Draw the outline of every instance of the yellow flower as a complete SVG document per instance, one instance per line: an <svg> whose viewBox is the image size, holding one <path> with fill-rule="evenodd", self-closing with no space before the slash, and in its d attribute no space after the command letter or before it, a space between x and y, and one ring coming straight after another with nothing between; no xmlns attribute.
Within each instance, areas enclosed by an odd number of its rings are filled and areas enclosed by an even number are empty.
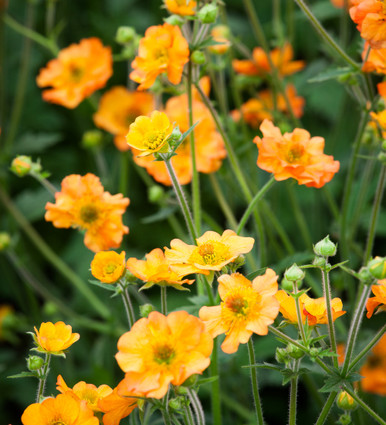
<svg viewBox="0 0 386 425"><path fill-rule="evenodd" d="M190 0L164 0L165 5L169 12L175 14L177 14L182 16L195 15L196 1Z"/></svg>
<svg viewBox="0 0 386 425"><path fill-rule="evenodd" d="M102 251L95 254L94 258L91 263L91 272L94 277L100 281L104 283L113 283L119 280L123 275L125 271L125 252L123 251L119 254L113 251Z"/></svg>
<svg viewBox="0 0 386 425"><path fill-rule="evenodd" d="M40 325L39 331L34 327L36 334L37 335L33 335L35 342L38 347L38 351L55 354L60 354L69 347L75 342L79 340L80 336L78 333L72 333L72 327L68 325L61 321L54 324L51 322L45 322Z"/></svg>
<svg viewBox="0 0 386 425"><path fill-rule="evenodd" d="M168 148L167 140L173 130L173 124L170 123L169 119L165 113L157 111L153 111L150 117L144 116L137 117L134 123L130 125L130 130L126 137L127 143L136 149L137 149L143 152L140 156L144 156L152 154L156 152L166 152Z"/></svg>

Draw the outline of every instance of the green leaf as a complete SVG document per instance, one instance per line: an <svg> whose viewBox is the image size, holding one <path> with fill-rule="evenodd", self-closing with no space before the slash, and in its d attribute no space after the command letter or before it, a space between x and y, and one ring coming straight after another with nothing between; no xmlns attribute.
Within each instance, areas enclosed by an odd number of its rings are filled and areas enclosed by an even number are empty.
<svg viewBox="0 0 386 425"><path fill-rule="evenodd" d="M340 390L344 385L345 381L341 377L337 375L332 375L334 376L329 376L326 380L324 385L319 389L319 392L325 392L340 391Z"/></svg>
<svg viewBox="0 0 386 425"><path fill-rule="evenodd" d="M314 77L308 80L308 83L316 83L338 78L347 75L351 75L357 73L350 67L345 67L337 68L333 67L335 68L327 68L329 69L323 71Z"/></svg>
<svg viewBox="0 0 386 425"><path fill-rule="evenodd" d="M211 383L219 379L218 375L207 378L200 379L197 381L197 385L204 385L210 383Z"/></svg>
<svg viewBox="0 0 386 425"><path fill-rule="evenodd" d="M16 142L12 154L29 154L41 152L54 145L60 142L63 138L61 133L51 132L53 133L33 133L29 132L22 135Z"/></svg>
<svg viewBox="0 0 386 425"><path fill-rule="evenodd" d="M142 220L141 218L141 223L146 224L154 223L157 222L162 221L166 219L171 215L175 213L178 207L176 206L171 206L164 208L160 209L157 213L151 215L143 218Z"/></svg>
<svg viewBox="0 0 386 425"><path fill-rule="evenodd" d="M13 379L22 378L30 377L34 377L39 379L37 372L31 372L23 371L25 372L21 372L21 373L9 376L7 378Z"/></svg>
<svg viewBox="0 0 386 425"><path fill-rule="evenodd" d="M53 197L47 190L40 186L37 190L25 190L18 195L15 200L15 204L20 210L28 221L33 222L40 219L44 216L45 212L45 206L48 201L53 201Z"/></svg>
<svg viewBox="0 0 386 425"><path fill-rule="evenodd" d="M283 368L282 367L269 363L266 362L262 363L258 363L251 365L245 365L241 367L246 368L253 368L266 369L273 370L277 371L282 372Z"/></svg>
<svg viewBox="0 0 386 425"><path fill-rule="evenodd" d="M249 280L253 280L256 277L263 274L263 273L266 269L268 267L263 267L265 268L261 268L253 272L252 272L245 277Z"/></svg>
<svg viewBox="0 0 386 425"><path fill-rule="evenodd" d="M282 385L286 385L289 382L294 378L298 377L303 374L311 372L310 371L310 369L306 368L302 367L304 368L301 368L297 371L296 372L288 368L284 369L281 371L283 378Z"/></svg>
<svg viewBox="0 0 386 425"><path fill-rule="evenodd" d="M89 283L94 284L92 285L98 286L104 289L111 291L116 292L116 288L114 284L106 284L96 280L89 280Z"/></svg>

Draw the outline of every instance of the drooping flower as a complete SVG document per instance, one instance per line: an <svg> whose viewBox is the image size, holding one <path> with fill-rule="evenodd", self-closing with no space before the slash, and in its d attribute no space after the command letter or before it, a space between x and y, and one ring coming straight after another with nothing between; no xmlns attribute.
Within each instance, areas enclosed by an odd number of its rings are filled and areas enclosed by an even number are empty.
<svg viewBox="0 0 386 425"><path fill-rule="evenodd" d="M359 372L362 377L361 383L361 387L363 391L369 392L381 395L386 397L386 333L374 347L366 362L362 367Z"/></svg>
<svg viewBox="0 0 386 425"><path fill-rule="evenodd" d="M92 384L88 384L83 381L78 382L72 389L68 387L61 375L58 375L56 384L56 388L60 393L65 394L69 394L78 400L82 400L86 401L87 405L92 411L96 412L100 412L101 410L98 406L98 401L111 394L113 390L107 385L102 385L98 387Z"/></svg>
<svg viewBox="0 0 386 425"><path fill-rule="evenodd" d="M131 394L138 397L130 397L128 393L127 396L120 396L118 393L118 388L115 388L112 393L98 401L98 407L100 411L104 412L103 419L103 425L119 425L120 421L124 418L128 416L137 406L139 396L143 396L143 394Z"/></svg>
<svg viewBox="0 0 386 425"><path fill-rule="evenodd" d="M129 146L126 141L125 137L129 130L130 126L138 116L144 115L148 115L154 110L155 104L154 96L150 93L145 92L131 91L127 90L125 86L117 86L104 93L100 100L98 110L93 116L94 123L99 127L111 133L115 136L114 141L115 145L119 150L124 151L128 150Z"/></svg>
<svg viewBox="0 0 386 425"><path fill-rule="evenodd" d="M213 39L217 44L209 46L209 50L213 53L220 55L226 53L231 45L230 39L230 31L228 26L222 25L217 25L211 29L211 35Z"/></svg>
<svg viewBox="0 0 386 425"><path fill-rule="evenodd" d="M378 280L377 284L371 287L372 292L375 296L368 299L366 304L367 314L367 318L371 318L373 314L375 309L377 308L376 314L382 311L386 311L386 279L381 279L383 280Z"/></svg>
<svg viewBox="0 0 386 425"><path fill-rule="evenodd" d="M377 49L371 48L366 41L362 54L362 59L365 61L362 67L362 72L375 72L381 74L386 74L386 48L381 48Z"/></svg>
<svg viewBox="0 0 386 425"><path fill-rule="evenodd" d="M186 16L195 15L196 1L190 0L164 0L165 5L169 12L175 14L177 14L182 16Z"/></svg>
<svg viewBox="0 0 386 425"><path fill-rule="evenodd" d="M37 346L38 351L50 353L60 353L64 350L68 348L74 343L79 340L80 336L78 333L72 333L72 327L68 325L61 321L55 323L49 322L44 322L40 325L39 332L35 326L34 328L36 335L32 335Z"/></svg>
<svg viewBox="0 0 386 425"><path fill-rule="evenodd" d="M166 72L168 80L173 84L179 84L181 80L184 65L189 61L189 49L187 41L182 35L179 27L165 23L162 25L149 27L146 31L144 37L140 41L138 55L132 63L133 70L130 74L130 78L134 81L140 84L137 90L143 90L151 87L158 75Z"/></svg>
<svg viewBox="0 0 386 425"><path fill-rule="evenodd" d="M135 392L143 393L146 397L161 398L166 394L169 384L180 385L189 377L194 374L201 374L210 364L210 357L213 347L213 339L207 331L203 322L185 311L177 311L165 316L158 312L154 311L149 314L148 318L142 318L135 323L130 331L121 336L118 342L118 352L116 356L117 361L122 370L126 372L124 380L118 385L118 394L122 396L131 395Z"/></svg>
<svg viewBox="0 0 386 425"><path fill-rule="evenodd" d="M208 274L212 271L219 271L226 265L232 262L239 256L247 253L252 250L254 243L254 239L250 237L244 237L238 236L233 230L225 230L222 235L212 231L207 231L200 237L196 239L197 245L189 245L178 239L173 239L170 244L171 248L165 248L165 256L175 269L177 266L179 271L185 275L192 273L197 273Z"/></svg>
<svg viewBox="0 0 386 425"><path fill-rule="evenodd" d="M42 94L43 100L61 105L71 109L77 106L86 98L99 89L104 87L107 81L112 76L112 55L110 47L105 47L98 38L93 37L81 40L79 44L73 44L59 52L58 58L48 62L46 68L41 69L36 81L39 87L52 87L44 90Z"/></svg>
<svg viewBox="0 0 386 425"><path fill-rule="evenodd" d="M172 286L177 289L181 289L181 286L185 283L189 285L193 283L195 280L183 279L183 275L178 274L177 272L173 270L173 266L168 262L162 250L157 248L146 254L146 260L139 260L135 258L129 258L127 261L127 268L132 274L146 283L143 288L149 288L155 284Z"/></svg>
<svg viewBox="0 0 386 425"><path fill-rule="evenodd" d="M123 251L119 254L113 251L101 251L96 253L91 263L91 272L94 277L100 281L104 283L113 283L118 281L122 277L125 272L125 252Z"/></svg>
<svg viewBox="0 0 386 425"><path fill-rule="evenodd" d="M252 60L233 60L232 65L236 73L252 76L255 75L264 75L272 72L270 64L266 52L260 47L253 48L252 56ZM293 55L293 48L288 42L281 48L275 48L269 53L272 63L282 77L283 76L289 75L297 72L304 68L305 64L304 61L292 61Z"/></svg>
<svg viewBox="0 0 386 425"><path fill-rule="evenodd" d="M69 394L58 394L55 398L51 397L47 398L40 403L36 403L32 404L26 408L21 418L23 425L55 425L99 425L99 421L97 417L95 417L92 410L88 408L87 403L84 401L77 400Z"/></svg>
<svg viewBox="0 0 386 425"><path fill-rule="evenodd" d="M237 351L240 343L246 343L254 332L259 335L266 335L268 332L268 325L272 324L279 311L279 303L274 296L277 291L278 287L277 281L278 277L272 269L267 269L264 275L256 277L252 282L239 273L234 273L231 275L223 275L218 278L219 284L218 290L222 301L220 306L208 307L205 306L200 309L199 315L206 325L207 330L215 337L221 334L225 333L226 337L221 347L224 352L229 354Z"/></svg>
<svg viewBox="0 0 386 425"><path fill-rule="evenodd" d="M46 203L46 212L45 217L46 221L52 221L54 226L60 228L65 228L76 227L86 231L84 241L86 247L95 252L112 248L118 248L122 242L123 234L128 233L128 227L124 226L122 222L122 216L126 209L129 203L129 199L120 194L112 195L105 191L98 177L93 174L89 173L84 176L76 175L68 175L62 182L62 191L55 194L56 204Z"/></svg>
<svg viewBox="0 0 386 425"><path fill-rule="evenodd" d="M261 169L273 173L276 180L281 181L292 177L298 181L298 184L304 184L309 187L314 187L319 188L331 180L334 175L339 169L339 162L334 160L332 156L325 155L323 152L324 146L324 139L321 137L310 137L309 132L303 129L296 128L292 133L286 133L282 135L280 129L274 126L271 121L264 120L260 127L263 134L263 138L256 136L254 140L259 149L259 153L257 164Z"/></svg>

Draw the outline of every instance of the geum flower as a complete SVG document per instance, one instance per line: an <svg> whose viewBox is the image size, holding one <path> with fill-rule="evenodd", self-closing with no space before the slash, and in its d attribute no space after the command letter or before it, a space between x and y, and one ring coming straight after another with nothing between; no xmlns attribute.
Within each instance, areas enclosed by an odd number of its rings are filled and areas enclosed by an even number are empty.
<svg viewBox="0 0 386 425"><path fill-rule="evenodd" d="M23 425L99 425L99 421L97 417L95 417L92 410L87 405L86 401L77 400L70 394L58 394L55 398L51 397L46 398L42 403L34 403L26 408L21 418Z"/></svg>
<svg viewBox="0 0 386 425"><path fill-rule="evenodd" d="M129 203L129 199L120 194L112 195L105 191L98 177L93 174L89 173L84 176L76 175L68 175L62 182L61 191L55 194L56 204L48 202L46 206L45 220L53 222L53 225L58 228L66 228L75 227L86 231L84 241L86 247L95 252L116 248L120 246L124 234L128 233L128 227L123 225L122 221L122 217Z"/></svg>
<svg viewBox="0 0 386 425"><path fill-rule="evenodd" d="M139 44L138 55L131 64L134 70L130 74L130 78L134 81L140 84L137 90L143 90L152 86L158 75L166 73L169 81L173 84L179 84L181 80L184 65L189 61L189 48L188 43L183 36L179 27L165 23L162 25L149 27L145 32L145 36L141 39Z"/></svg>
<svg viewBox="0 0 386 425"><path fill-rule="evenodd" d="M367 318L371 318L373 314L375 309L377 309L376 314L386 310L386 279L381 279L383 280L378 280L377 284L371 287L372 292L375 296L368 299L366 304L367 314Z"/></svg>
<svg viewBox="0 0 386 425"><path fill-rule="evenodd" d="M381 74L386 74L386 47L377 49L371 48L366 41L362 54L362 58L364 62L365 61L362 67L362 72L375 72Z"/></svg>
<svg viewBox="0 0 386 425"><path fill-rule="evenodd" d="M185 275L192 273L208 274L212 271L220 271L223 267L232 262L238 257L251 251L254 244L254 239L250 237L244 237L238 236L233 230L225 230L222 235L212 231L207 231L200 237L196 239L197 245L189 245L178 239L173 239L170 244L171 248L165 248L165 255L168 261L172 264L174 269Z"/></svg>
<svg viewBox="0 0 386 425"><path fill-rule="evenodd" d="M124 418L128 416L138 405L138 397L143 397L143 394L132 394L134 397L130 397L128 393L126 396L120 396L118 393L118 388L115 388L112 393L102 399L98 400L98 408L104 413L103 418L103 425L119 425L120 421Z"/></svg>
<svg viewBox="0 0 386 425"><path fill-rule="evenodd" d="M149 314L148 318L142 318L135 323L130 331L121 336L118 342L118 351L115 358L122 370L126 372L124 380L118 385L118 394L122 396L131 395L136 392L143 393L145 397L162 398L167 392L169 384L180 385L193 374L200 374L210 365L210 357L213 347L213 340L202 321L184 311L173 312L166 316L154 311Z"/></svg>
<svg viewBox="0 0 386 425"><path fill-rule="evenodd" d="M104 87L107 81L112 76L112 55L110 47L104 47L98 38L93 37L88 39L81 40L79 44L73 44L59 52L58 58L48 62L46 68L41 69L39 74L36 79L38 87L53 87L49 89L44 90L42 94L43 100L61 105L71 109L77 106L86 98L99 89Z"/></svg>
<svg viewBox="0 0 386 425"><path fill-rule="evenodd" d="M334 175L339 169L339 162L334 160L332 156L325 155L323 152L324 146L324 139L321 137L310 137L310 133L306 130L297 128L291 133L286 133L282 135L280 129L274 126L272 122L268 120L264 120L260 127L263 134L263 139L257 136L253 139L259 149L257 164L260 168L274 174L275 180L280 181L285 180L292 177L298 181L298 184L304 184L308 187L313 187L320 188L330 181Z"/></svg>
<svg viewBox="0 0 386 425"><path fill-rule="evenodd" d="M183 275L179 275L176 271L173 270L173 266L168 262L162 250L157 248L146 254L146 260L139 260L135 258L128 258L126 266L127 268L132 274L146 283L141 289L145 289L149 288L155 284L162 286L172 286L177 289L182 290L186 289L181 286L185 283L189 285L193 283L195 280L183 279Z"/></svg>
<svg viewBox="0 0 386 425"><path fill-rule="evenodd" d="M70 347L74 343L79 340L80 336L78 333L72 333L72 327L61 321L55 323L49 322L43 322L40 326L39 330L34 326L35 334L32 335L37 346L37 351L55 354L62 354L64 350Z"/></svg>
<svg viewBox="0 0 386 425"><path fill-rule="evenodd" d="M373 348L371 353L362 367L359 372L362 377L361 384L361 389L366 392L378 394L382 396L386 396L386 334L385 334Z"/></svg>
<svg viewBox="0 0 386 425"><path fill-rule="evenodd" d="M272 269L267 269L264 275L256 277L252 282L239 273L234 273L231 275L223 275L218 278L219 284L218 290L222 301L220 306L209 307L203 306L199 312L200 319L204 321L207 329L213 337L225 333L226 337L221 347L224 352L229 354L237 351L240 343L247 343L252 334L265 335L268 333L268 325L272 324L279 311L279 303L274 296L278 289L277 281L278 277Z"/></svg>
<svg viewBox="0 0 386 425"><path fill-rule="evenodd" d="M128 133L130 126L138 116L145 115L149 115L154 109L155 105L155 101L154 97L151 93L134 91L129 91L125 86L116 86L103 94L100 100L97 112L93 115L93 119L96 126L105 130L114 135L114 143L117 148L122 151L126 151L130 148L126 141L126 134Z"/></svg>
<svg viewBox="0 0 386 425"><path fill-rule="evenodd" d="M101 251L96 253L91 263L91 272L93 276L100 281L108 284L117 282L124 274L126 269L125 264L125 252L123 251L119 254L113 251Z"/></svg>
<svg viewBox="0 0 386 425"><path fill-rule="evenodd" d="M173 14L177 14L183 16L190 16L195 14L196 2L197 1L189 0L164 0L165 7L167 8L169 12Z"/></svg>

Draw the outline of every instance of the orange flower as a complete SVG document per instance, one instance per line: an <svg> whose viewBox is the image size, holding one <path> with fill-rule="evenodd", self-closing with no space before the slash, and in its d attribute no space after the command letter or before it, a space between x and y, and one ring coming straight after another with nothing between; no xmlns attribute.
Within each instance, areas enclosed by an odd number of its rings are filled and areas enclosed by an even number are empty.
<svg viewBox="0 0 386 425"><path fill-rule="evenodd" d="M55 323L49 322L43 322L40 326L39 331L34 327L36 335L32 333L35 343L38 345L37 350L41 352L60 354L74 343L79 340L80 336L78 333L72 333L72 327L61 321Z"/></svg>
<svg viewBox="0 0 386 425"><path fill-rule="evenodd" d="M197 245L189 245L178 239L171 240L171 249L165 247L165 255L168 261L173 265L174 269L179 270L181 274L185 275L193 273L209 274L212 271L219 271L226 265L232 262L239 256L247 253L252 250L254 243L254 239L250 237L244 237L238 236L233 230L225 230L222 235L212 231L205 232L200 238L196 239Z"/></svg>
<svg viewBox="0 0 386 425"><path fill-rule="evenodd" d="M386 333L375 346L372 350L372 353L369 357L364 365L360 370L360 375L362 375L361 386L362 390L364 391L386 396Z"/></svg>
<svg viewBox="0 0 386 425"><path fill-rule="evenodd" d="M287 98L289 102L295 117L298 118L302 117L305 101L303 97L297 96L296 87L292 84L288 84L285 89ZM267 109L272 111L274 110L273 93L269 90L265 90L258 93L259 98L263 103ZM288 106L282 93L278 93L276 97L276 106L277 110L284 113L288 113Z"/></svg>
<svg viewBox="0 0 386 425"><path fill-rule="evenodd" d="M154 311L149 314L148 318L142 318L135 323L130 331L121 336L118 342L118 351L116 358L119 365L126 374L124 380L118 385L118 394L122 396L132 395L133 391L144 393L146 397L161 398L167 393L169 383L180 385L189 377L194 374L201 374L210 364L210 357L213 347L213 339L206 330L203 322L185 311L177 311L166 316Z"/></svg>
<svg viewBox="0 0 386 425"><path fill-rule="evenodd" d="M211 31L211 35L214 41L220 44L217 44L209 46L209 50L213 53L218 54L223 54L228 50L231 45L230 41L229 40L230 35L230 31L228 27L224 25L216 25Z"/></svg>
<svg viewBox="0 0 386 425"><path fill-rule="evenodd" d="M56 389L63 394L68 394L72 396L78 400L82 400L86 401L87 405L92 411L96 412L100 412L101 410L98 406L98 401L111 394L113 390L107 385L102 385L98 387L92 384L88 384L83 381L78 382L72 389L68 387L61 375L58 375L56 386L57 385Z"/></svg>
<svg viewBox="0 0 386 425"><path fill-rule="evenodd" d="M365 72L375 72L381 74L386 74L386 48L382 48L376 49L370 48L369 44L366 42L362 54L362 59L367 61L363 64L362 71ZM368 54L368 49L370 50Z"/></svg>
<svg viewBox="0 0 386 425"><path fill-rule="evenodd" d="M119 254L113 251L103 251L96 253L91 263L91 272L94 277L100 281L104 283L115 283L124 275L125 271L125 252L123 251Z"/></svg>
<svg viewBox="0 0 386 425"><path fill-rule="evenodd" d="M272 324L279 311L279 304L274 295L277 291L278 287L277 280L278 277L273 270L268 268L264 275L256 277L252 282L239 273L234 273L231 275L223 275L218 278L219 284L218 290L222 301L220 306L208 307L205 306L200 309L199 315L206 325L207 330L215 337L221 334L225 333L226 337L221 347L224 352L230 354L237 351L240 343L247 343L252 334L265 335L268 333L268 325Z"/></svg>
<svg viewBox="0 0 386 425"><path fill-rule="evenodd" d="M274 173L275 179L279 181L285 180L291 177L297 180L299 184L304 184L309 187L314 187L319 188L331 180L333 176L339 169L339 162L334 160L332 156L328 156L323 153L324 141L323 137L314 137L310 138L309 132L305 130L296 128L292 133L286 133L282 135L279 128L275 127L271 121L264 120L260 128L263 134L263 138L256 136L254 140L259 149L259 153L257 164L263 170Z"/></svg>
<svg viewBox="0 0 386 425"><path fill-rule="evenodd" d="M384 98L385 102L386 100L386 81L377 84L377 87L379 95Z"/></svg>
<svg viewBox="0 0 386 425"><path fill-rule="evenodd" d="M345 3L345 0L331 0L332 5L336 7L337 8L343 8Z"/></svg>
<svg viewBox="0 0 386 425"><path fill-rule="evenodd" d="M272 115L267 109L265 104L261 100L255 99L250 99L241 106L240 110L235 110L230 113L232 117L235 121L239 121L241 118L253 128L258 128L261 123L264 119L272 119Z"/></svg>
<svg viewBox="0 0 386 425"><path fill-rule="evenodd" d="M124 418L128 416L137 406L138 398L126 396L122 397L117 392L118 388L115 388L111 394L98 401L98 407L101 411L105 413L103 417L103 425L119 425L120 421ZM139 394L131 394L135 395L139 396Z"/></svg>
<svg viewBox="0 0 386 425"><path fill-rule="evenodd" d="M135 259L137 258L129 258L127 261L127 269L138 278L147 283L141 289L149 288L155 284L172 286L178 289L182 289L182 284L192 284L194 280L185 279L181 280L183 276L177 273L166 259L162 250L157 248L146 254L146 261Z"/></svg>
<svg viewBox="0 0 386 425"><path fill-rule="evenodd" d="M292 296L288 295L286 291L280 289L275 295L276 299L279 301L280 307L279 311L288 322L294 324L298 323L295 300ZM304 302L310 299L306 293L304 293L299 297L300 309L301 314L302 322L305 323L306 316L304 312Z"/></svg>
<svg viewBox="0 0 386 425"><path fill-rule="evenodd" d="M155 104L154 96L151 93L132 91L127 90L124 86L117 86L104 93L100 100L98 111L93 116L95 125L115 135L114 142L117 148L122 151L126 151L130 148L126 141L125 137L129 130L130 126L138 116L144 115L148 115L154 110Z"/></svg>
<svg viewBox="0 0 386 425"><path fill-rule="evenodd" d="M92 410L88 408L86 402L74 399L70 394L58 394L55 398L51 397L47 398L41 403L35 403L27 407L21 418L23 425L52 425L56 424L65 425L99 425L99 421L97 417L95 417Z"/></svg>
<svg viewBox="0 0 386 425"><path fill-rule="evenodd" d="M62 182L62 191L55 194L56 204L46 203L46 212L45 217L46 221L52 221L55 227L60 228L78 227L82 229L86 230L84 241L86 247L95 252L112 248L118 248L122 240L123 234L128 233L128 228L122 224L122 216L129 203L129 199L120 194L112 195L108 192L104 192L104 189L98 177L90 173L84 176L76 175L68 175Z"/></svg>
<svg viewBox="0 0 386 425"><path fill-rule="evenodd" d="M263 75L271 72L271 68L268 59L267 55L263 49L259 47L253 48L252 56L252 60L233 60L232 63L235 72L246 75ZM292 61L293 55L293 51L292 47L288 42L281 48L275 48L269 53L273 64L281 76L289 75L300 71L305 65L304 61Z"/></svg>
<svg viewBox="0 0 386 425"><path fill-rule="evenodd" d="M157 76L165 72L167 73L167 77L172 84L179 84L181 80L184 65L189 61L189 47L178 26L173 26L165 22L163 25L149 27L145 33L145 37L140 40L138 54L132 63L132 68L135 70L131 72L130 77L133 81L140 83L138 90L143 90L152 86Z"/></svg>
<svg viewBox="0 0 386 425"><path fill-rule="evenodd" d="M190 0L164 0L165 5L169 12L171 13L180 15L184 16L195 15L196 1Z"/></svg>
<svg viewBox="0 0 386 425"><path fill-rule="evenodd" d="M377 126L378 125L382 133L382 137L386 138L386 109L384 109L384 110L378 113L370 112L370 115L373 120L369 124L371 127L376 128Z"/></svg>
<svg viewBox="0 0 386 425"><path fill-rule="evenodd" d="M351 0L351 6L349 12L352 20L357 24L357 29L361 32L361 37L368 41L371 46L376 49L382 48L386 48L386 8L383 0Z"/></svg>
<svg viewBox="0 0 386 425"><path fill-rule="evenodd" d="M372 291L375 296L368 299L366 304L367 312L367 318L371 318L373 314L375 309L377 308L376 314L382 311L386 311L386 279L381 279L383 280L378 280L377 284L371 287Z"/></svg>
<svg viewBox="0 0 386 425"><path fill-rule="evenodd" d="M36 81L39 87L53 87L50 89L44 90L42 95L43 100L54 103L73 109L94 92L104 86L112 74L112 55L110 47L104 47L98 38L93 37L88 39L81 40L79 44L73 44L59 52L58 58L49 61L46 68L41 69Z"/></svg>

